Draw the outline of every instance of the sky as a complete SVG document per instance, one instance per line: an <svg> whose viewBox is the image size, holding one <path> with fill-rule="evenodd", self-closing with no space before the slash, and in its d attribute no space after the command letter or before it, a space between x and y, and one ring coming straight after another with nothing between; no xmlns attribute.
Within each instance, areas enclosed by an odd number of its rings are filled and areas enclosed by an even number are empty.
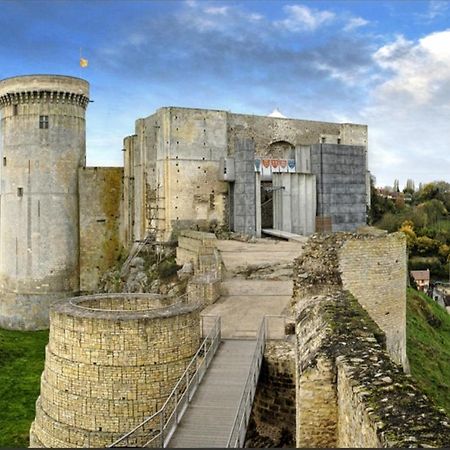
<svg viewBox="0 0 450 450"><path fill-rule="evenodd" d="M238 113L268 115L277 107L289 118L368 124L369 133L369 168L379 186L392 185L397 178L402 188L410 177L416 183L450 179L450 2L442 0L390 1L373 0L293 1L124 0L0 0L0 78L30 74L58 74L82 77L90 82L91 100L87 113L87 165L116 166L122 164L123 137L134 133L135 120L149 115L162 106L178 106L226 110ZM79 66L80 48L89 65L86 69Z"/></svg>

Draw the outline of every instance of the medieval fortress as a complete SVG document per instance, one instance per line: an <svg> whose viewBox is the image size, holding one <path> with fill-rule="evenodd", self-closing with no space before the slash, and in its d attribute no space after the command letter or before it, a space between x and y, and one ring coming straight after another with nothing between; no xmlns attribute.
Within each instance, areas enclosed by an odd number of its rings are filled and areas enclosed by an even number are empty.
<svg viewBox="0 0 450 450"><path fill-rule="evenodd" d="M293 300L279 313L294 320L295 332L265 346L263 366L252 407L253 429L276 445L287 432L298 447L445 445L450 435L447 417L415 390L407 375L405 302L406 254L404 236L379 234L365 228L367 207L370 203L367 126L236 114L227 111L164 107L135 123L135 134L124 138L124 167L86 167L85 114L89 101L89 83L82 79L56 75L29 75L0 80L0 327L29 330L51 328L45 366L30 442L35 447L103 447L111 444L161 408L198 349L204 330L200 326L202 310L215 307L228 264L223 258L225 246L212 232L227 229L261 242L261 235L283 236L291 250L300 237L312 235L293 264ZM159 243L178 241L177 262L194 265L185 300L154 294L94 294L102 275L116 264L120 256L149 241ZM125 446L144 446L150 430L139 428Z"/></svg>

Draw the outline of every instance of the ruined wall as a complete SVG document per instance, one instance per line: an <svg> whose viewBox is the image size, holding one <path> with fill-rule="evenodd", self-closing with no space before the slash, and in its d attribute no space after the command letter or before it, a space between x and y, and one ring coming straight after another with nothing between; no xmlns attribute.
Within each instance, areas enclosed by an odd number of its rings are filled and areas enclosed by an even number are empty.
<svg viewBox="0 0 450 450"><path fill-rule="evenodd" d="M339 251L339 266L344 289L348 289L368 312L371 317L385 333L387 349L393 360L400 364L408 371L409 367L406 352L406 298L407 266L406 241L403 233L395 233L377 237L370 239L356 239L347 241Z"/></svg>
<svg viewBox="0 0 450 450"><path fill-rule="evenodd" d="M324 137L326 142L336 143L339 138L341 144L356 145L367 147L367 125L351 124L344 124L296 119L272 118L274 117L227 113L227 120L228 150L228 155L234 155L234 138L252 138L255 144L255 155L264 156L271 154L277 146L272 144L279 142L289 143L293 146L310 145L320 143Z"/></svg>
<svg viewBox="0 0 450 450"><path fill-rule="evenodd" d="M254 399L250 422L253 429L248 430L246 447L260 447L258 441L264 444L279 447L287 446L292 448L295 444L295 426L296 422L295 399L295 341L269 341L266 345L257 387Z"/></svg>
<svg viewBox="0 0 450 450"><path fill-rule="evenodd" d="M121 247L119 236L119 225L122 191L122 181L123 169L118 167L93 167L80 169L79 174L80 239L80 290L92 292L96 290L101 275L116 264L120 255Z"/></svg>
<svg viewBox="0 0 450 450"><path fill-rule="evenodd" d="M213 304L220 296L220 287L222 276L222 263L220 254L217 250L217 239L215 234L190 230L182 230L178 237L178 245L176 251L176 258L177 264L189 266L186 274L189 278L187 289L188 302L193 303L200 302L206 304Z"/></svg>
<svg viewBox="0 0 450 450"><path fill-rule="evenodd" d="M338 290L332 293L299 299L296 329L298 354L296 371L297 379L297 448L316 447L445 447L450 443L450 429L447 416L416 388L409 375L405 374L400 366L391 361L385 349L385 338L383 333L348 291Z"/></svg>
<svg viewBox="0 0 450 450"><path fill-rule="evenodd" d="M403 233L383 234L368 234L336 233L332 235L313 235L306 246L294 270L294 297L300 299L316 294L329 293L341 288L348 289L357 299L386 334L387 348L393 360L402 365L406 371L409 369L406 354L406 240Z"/></svg>
<svg viewBox="0 0 450 450"><path fill-rule="evenodd" d="M68 302L60 302L51 311L49 343L46 350L46 360L41 382L41 392L36 405L36 418L31 427L30 447L106 447L160 408L197 350L199 342L199 305L171 304L161 296L146 294L106 294L101 295L73 298Z"/></svg>

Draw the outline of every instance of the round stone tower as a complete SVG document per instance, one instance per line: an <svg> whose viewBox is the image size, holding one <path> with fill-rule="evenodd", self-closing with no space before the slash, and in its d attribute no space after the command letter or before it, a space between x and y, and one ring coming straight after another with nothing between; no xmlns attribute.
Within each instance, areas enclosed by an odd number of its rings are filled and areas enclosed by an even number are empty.
<svg viewBox="0 0 450 450"><path fill-rule="evenodd" d="M173 299L155 294L100 294L83 297L77 297L57 303L50 309L50 328L49 341L46 351L45 369L42 375L40 396L36 403L36 417L30 431L30 448L73 448L78 447L101 448L111 444L160 409L196 352L200 341L200 304L173 303ZM139 431L133 436L138 444L149 440L150 430L146 428Z"/></svg>
<svg viewBox="0 0 450 450"><path fill-rule="evenodd" d="M48 327L48 312L50 304L54 301L79 292L78 168L85 164L85 113L89 100L89 84L84 80L72 77L55 75L29 75L0 80L0 180L0 327L15 329L38 329Z"/></svg>

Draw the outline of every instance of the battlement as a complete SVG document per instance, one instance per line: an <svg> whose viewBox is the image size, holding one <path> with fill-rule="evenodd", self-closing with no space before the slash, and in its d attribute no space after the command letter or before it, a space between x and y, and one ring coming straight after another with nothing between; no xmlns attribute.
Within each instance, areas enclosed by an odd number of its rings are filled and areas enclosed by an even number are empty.
<svg viewBox="0 0 450 450"><path fill-rule="evenodd" d="M67 103L76 104L86 108L89 101L89 83L83 79L72 77L57 75L29 75L9 78L0 81L0 108L14 104L35 103L49 102L50 103Z"/></svg>

